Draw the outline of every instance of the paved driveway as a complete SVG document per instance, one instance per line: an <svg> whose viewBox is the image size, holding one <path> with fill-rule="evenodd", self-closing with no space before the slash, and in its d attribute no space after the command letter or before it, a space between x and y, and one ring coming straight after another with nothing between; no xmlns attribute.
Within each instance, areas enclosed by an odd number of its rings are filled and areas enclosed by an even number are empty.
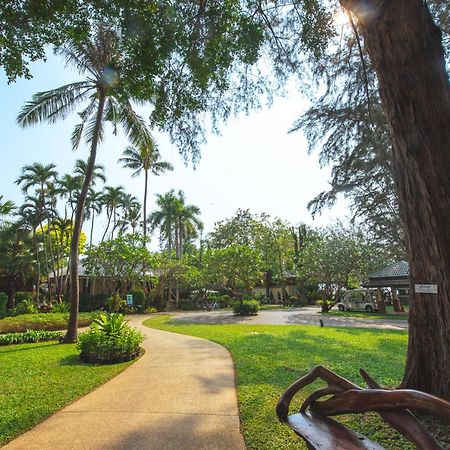
<svg viewBox="0 0 450 450"><path fill-rule="evenodd" d="M294 308L274 310L261 310L257 316L234 316L232 312L228 311L212 311L208 312L200 311L179 313L171 320L194 323L241 324L294 325L303 324L314 325L318 325L321 318L325 326L369 328L374 328L400 330L406 330L408 325L406 320L394 320L330 316L320 313L320 308L316 307L304 307L302 308Z"/></svg>

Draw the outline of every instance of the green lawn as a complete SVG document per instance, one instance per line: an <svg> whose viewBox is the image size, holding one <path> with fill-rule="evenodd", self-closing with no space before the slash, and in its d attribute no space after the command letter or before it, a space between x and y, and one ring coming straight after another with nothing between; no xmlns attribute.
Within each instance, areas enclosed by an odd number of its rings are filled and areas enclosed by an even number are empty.
<svg viewBox="0 0 450 450"><path fill-rule="evenodd" d="M53 413L116 375L132 363L128 362L114 365L98 366L81 363L79 359L79 354L74 344L64 345L48 343L12 345L0 348L0 446L11 439L40 422Z"/></svg>
<svg viewBox="0 0 450 450"><path fill-rule="evenodd" d="M217 342L225 346L231 353L235 363L240 414L243 433L248 449L291 449L306 448L287 426L279 423L275 416L275 405L283 391L294 381L305 374L316 365L322 365L359 384L363 384L358 374L358 368L363 367L382 385L394 386L400 382L405 360L407 341L407 332L350 328L323 328L311 326L231 325L203 325L170 322L170 316L159 316L148 319L144 324L151 327L200 337ZM413 448L374 414L360 416L347 416L339 419L377 441L388 449L403 449ZM315 389L321 384L318 383L298 395L300 401Z"/></svg>
<svg viewBox="0 0 450 450"><path fill-rule="evenodd" d="M393 306L386 306L387 314L372 313L368 313L364 311L344 311L342 312L334 308L328 313L322 313L326 316L327 314L332 316L343 317L354 317L361 318L378 319L401 320L408 320L408 307L405 307L406 313L393 313Z"/></svg>
<svg viewBox="0 0 450 450"><path fill-rule="evenodd" d="M17 332L27 331L27 329L36 330L62 330L66 329L68 321L69 313L39 313L35 314L24 314L13 317L5 317L0 320L0 333ZM87 326L100 314L97 312L84 312L79 314L79 327Z"/></svg>

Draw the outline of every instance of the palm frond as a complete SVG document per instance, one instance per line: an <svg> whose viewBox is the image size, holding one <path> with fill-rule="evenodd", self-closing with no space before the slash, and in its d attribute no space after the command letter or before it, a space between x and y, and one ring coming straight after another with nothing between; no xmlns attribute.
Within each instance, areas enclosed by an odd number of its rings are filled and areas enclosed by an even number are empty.
<svg viewBox="0 0 450 450"><path fill-rule="evenodd" d="M40 122L46 121L49 123L54 123L59 119L65 119L67 115L73 111L77 104L86 99L89 93L95 87L89 82L83 81L62 86L56 89L38 93L32 96L32 100L24 105L17 118L17 122L20 126L25 127Z"/></svg>

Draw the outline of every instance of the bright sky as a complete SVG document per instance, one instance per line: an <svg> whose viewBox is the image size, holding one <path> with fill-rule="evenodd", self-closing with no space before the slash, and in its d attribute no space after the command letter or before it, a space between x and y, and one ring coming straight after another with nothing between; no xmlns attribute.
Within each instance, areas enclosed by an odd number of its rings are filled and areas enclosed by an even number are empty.
<svg viewBox="0 0 450 450"><path fill-rule="evenodd" d="M185 191L186 202L201 207L201 218L205 225L205 232L211 231L215 222L232 216L238 208L244 209L248 208L255 213L265 212L293 223L304 222L320 226L332 223L338 218L343 219L348 212L344 200L331 210L313 220L305 205L318 193L328 188L329 169L320 169L316 155L307 155L307 142L301 133L288 134L287 130L293 122L305 109L307 103L299 94L293 92L286 98L277 99L271 108L232 119L222 126L222 135L208 135L208 142L202 147L202 157L195 171L191 165L185 167L182 158L166 136L155 133L163 160L170 161L176 169L159 177L151 177L149 183L149 212L153 211L156 192L162 194L172 189ZM0 72L0 128L3 168L0 183L0 195L20 205L23 201L23 196L18 186L14 184L24 165L39 162L44 164L55 163L60 174L71 173L77 158L87 159L88 150L85 145L76 152L71 151L70 137L78 116L74 115L55 125L40 124L26 129L20 129L16 124L15 119L23 104L30 99L34 93L54 88L81 79L77 73L65 67L60 58L50 55L47 62L36 62L31 65L33 80L20 80L8 86L5 75ZM114 136L107 131L98 151L97 162L105 167L108 186L124 185L126 191L143 200L144 177L131 178L131 171L122 167L117 162L128 143L123 136ZM98 237L106 223L105 218L99 221Z"/></svg>

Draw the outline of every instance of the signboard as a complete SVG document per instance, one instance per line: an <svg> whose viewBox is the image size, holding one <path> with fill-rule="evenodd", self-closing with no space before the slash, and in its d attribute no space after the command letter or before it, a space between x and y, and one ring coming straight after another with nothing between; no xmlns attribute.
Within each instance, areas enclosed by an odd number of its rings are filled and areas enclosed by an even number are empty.
<svg viewBox="0 0 450 450"><path fill-rule="evenodd" d="M432 294L437 294L438 292L438 287L437 285L425 284L415 284L415 293Z"/></svg>
<svg viewBox="0 0 450 450"><path fill-rule="evenodd" d="M132 306L133 304L133 296L132 294L128 294L127 293L126 300L127 305Z"/></svg>

